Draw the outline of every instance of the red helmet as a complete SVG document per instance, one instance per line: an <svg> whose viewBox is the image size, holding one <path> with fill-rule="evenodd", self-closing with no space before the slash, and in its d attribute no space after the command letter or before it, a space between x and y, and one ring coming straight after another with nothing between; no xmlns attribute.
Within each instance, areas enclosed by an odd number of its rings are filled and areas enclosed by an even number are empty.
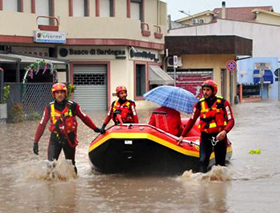
<svg viewBox="0 0 280 213"><path fill-rule="evenodd" d="M202 87L203 88L204 87L208 87L212 88L214 95L216 95L217 91L217 85L214 81L210 80L207 80L203 82Z"/></svg>
<svg viewBox="0 0 280 213"><path fill-rule="evenodd" d="M65 84L61 83L57 83L52 86L52 91L51 89L52 93L52 94L54 98L54 92L61 91L65 91L65 92L67 96L67 88Z"/></svg>
<svg viewBox="0 0 280 213"><path fill-rule="evenodd" d="M124 91L128 92L127 91L127 90L125 86L118 86L116 89L116 93L118 97L119 92Z"/></svg>

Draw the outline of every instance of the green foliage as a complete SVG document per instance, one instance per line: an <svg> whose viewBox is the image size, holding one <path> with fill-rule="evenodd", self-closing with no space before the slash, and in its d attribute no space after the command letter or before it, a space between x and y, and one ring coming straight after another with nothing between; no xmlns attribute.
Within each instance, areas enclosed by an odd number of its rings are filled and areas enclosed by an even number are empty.
<svg viewBox="0 0 280 213"><path fill-rule="evenodd" d="M7 100L10 93L10 87L11 86L7 85L3 87L3 103L7 103Z"/></svg>
<svg viewBox="0 0 280 213"><path fill-rule="evenodd" d="M18 123L24 121L24 116L23 105L20 103L16 103L14 104L13 104L11 108L8 111L8 122L14 123Z"/></svg>
<svg viewBox="0 0 280 213"><path fill-rule="evenodd" d="M34 112L32 113L27 116L27 120L40 120L42 116L37 112Z"/></svg>
<svg viewBox="0 0 280 213"><path fill-rule="evenodd" d="M74 93L76 88L73 84L69 84L68 87L68 93L67 98L70 99L72 94L73 93Z"/></svg>
<svg viewBox="0 0 280 213"><path fill-rule="evenodd" d="M37 74L40 70L43 70L43 75L49 66L50 70L51 68L51 73L54 77L54 82L57 82L57 71L56 66L51 63L46 62L45 60L41 60L41 61L34 62L24 68L25 70L25 74L23 79L23 83L26 83L28 75L29 75L30 78L33 79L33 76Z"/></svg>

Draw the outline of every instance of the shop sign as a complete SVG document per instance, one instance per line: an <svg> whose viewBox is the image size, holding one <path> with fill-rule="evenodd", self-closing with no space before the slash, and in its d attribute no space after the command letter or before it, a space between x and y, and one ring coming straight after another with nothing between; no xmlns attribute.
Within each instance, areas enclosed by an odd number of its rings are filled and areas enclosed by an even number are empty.
<svg viewBox="0 0 280 213"><path fill-rule="evenodd" d="M45 57L49 57L49 48L30 47L25 47L11 46L13 47L9 47L9 48L13 53L26 54L37 56Z"/></svg>
<svg viewBox="0 0 280 213"><path fill-rule="evenodd" d="M133 58L135 57L148 59L152 60L156 62L159 61L159 60L156 54L151 52L143 51L136 50L135 48L130 48L130 57Z"/></svg>
<svg viewBox="0 0 280 213"><path fill-rule="evenodd" d="M34 41L38 43L56 43L65 44L66 42L66 34L63 32L45 31L36 30L35 32L34 30Z"/></svg>
<svg viewBox="0 0 280 213"><path fill-rule="evenodd" d="M125 55L125 50L117 49L116 50L112 49L103 49L99 48L95 49L96 48L85 49L81 49L65 48L61 48L59 51L59 53L61 57L64 57L76 55L82 56L80 55L111 55L116 56L121 55Z"/></svg>

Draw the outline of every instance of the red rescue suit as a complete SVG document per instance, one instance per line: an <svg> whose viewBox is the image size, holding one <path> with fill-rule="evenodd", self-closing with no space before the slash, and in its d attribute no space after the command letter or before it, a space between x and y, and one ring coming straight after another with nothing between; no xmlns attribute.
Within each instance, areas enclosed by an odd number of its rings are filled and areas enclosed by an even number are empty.
<svg viewBox="0 0 280 213"><path fill-rule="evenodd" d="M149 124L154 126L160 129L176 136L180 136L181 132L181 126L182 126L180 113L177 111L173 109L166 107L161 107L155 110L154 110L150 118Z"/></svg>
<svg viewBox="0 0 280 213"><path fill-rule="evenodd" d="M223 130L227 131L228 132L233 128L234 124L234 119L233 115L232 110L227 100L226 100L219 96L216 96L215 99L214 103L209 108L206 99L202 98L194 107L193 113L182 133L182 136L185 136L191 129L195 123L198 117L200 117L200 121L199 126L200 131L206 133L217 133Z"/></svg>
<svg viewBox="0 0 280 213"><path fill-rule="evenodd" d="M138 118L135 107L135 102L128 100L122 101L118 100L113 102L107 116L104 121L104 124L107 125L112 118L116 125L120 123L119 118L121 119L123 123L139 123Z"/></svg>
<svg viewBox="0 0 280 213"><path fill-rule="evenodd" d="M59 130L64 134L76 134L78 125L75 116L77 116L89 127L94 130L97 128L90 118L82 112L79 104L71 101L65 101L65 103L63 104L57 104L56 102L52 102L45 108L43 116L41 121L37 128L35 135L34 141L37 142L39 141L44 131L47 124L48 120L50 120L49 130L51 131L53 137L54 136L58 136L58 130Z"/></svg>
<svg viewBox="0 0 280 213"><path fill-rule="evenodd" d="M61 134L66 137L66 138L68 142L69 146L74 147L76 146L78 142L76 138L78 124L77 121L72 112L72 106L71 101L67 103L65 108L61 111L55 109L55 105L54 102L50 104L50 123L49 130L55 134L59 138ZM68 135L70 133L74 133L75 137L73 144L71 141Z"/></svg>
<svg viewBox="0 0 280 213"><path fill-rule="evenodd" d="M223 108L224 107L223 98L222 98L218 96L216 100L211 107L208 107L205 98L200 99L201 108L200 113L200 121L198 127L199 128L201 132L210 133L218 133L223 130L226 126L227 125L226 114Z"/></svg>

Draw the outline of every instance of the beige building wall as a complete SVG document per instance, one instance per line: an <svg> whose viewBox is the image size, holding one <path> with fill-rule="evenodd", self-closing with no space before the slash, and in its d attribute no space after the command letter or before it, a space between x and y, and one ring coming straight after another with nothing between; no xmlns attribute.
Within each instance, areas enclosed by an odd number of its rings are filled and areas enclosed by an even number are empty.
<svg viewBox="0 0 280 213"><path fill-rule="evenodd" d="M205 68L213 69L213 80L217 83L218 87L218 95L221 95L221 69L226 69L226 65L227 61L236 59L234 55L183 55L182 57L181 55L183 62L183 66L180 68L187 69L207 69ZM230 79L230 73L227 73L226 77L227 85L226 93L226 97L230 97L230 83L229 85ZM236 95L236 87L237 77L236 72L234 72L233 79L233 97L237 96Z"/></svg>
<svg viewBox="0 0 280 213"><path fill-rule="evenodd" d="M190 17L190 19L180 22L181 24L192 25L199 24L203 24L212 22L213 18L213 17L214 16L205 14L203 15L194 17ZM199 20L203 20L203 23L200 23ZM197 23L194 23L194 20L197 20Z"/></svg>
<svg viewBox="0 0 280 213"><path fill-rule="evenodd" d="M126 18L127 16L127 0L116 0L115 3L115 16L117 17Z"/></svg>
<svg viewBox="0 0 280 213"><path fill-rule="evenodd" d="M157 11L158 7L158 1L156 0L146 0L145 3L145 22L149 24L150 23L152 23L156 25L158 23L157 16L155 16L155 8ZM153 26L154 25L150 25L151 29Z"/></svg>
<svg viewBox="0 0 280 213"><path fill-rule="evenodd" d="M24 1L23 8L23 12L26 13L31 13L31 1Z"/></svg>
<svg viewBox="0 0 280 213"><path fill-rule="evenodd" d="M69 1L67 0L61 0L57 1L53 1L55 2L54 9L55 7L55 12L54 10L55 14L54 15L58 17L65 16L69 16Z"/></svg>
<svg viewBox="0 0 280 213"><path fill-rule="evenodd" d="M262 13L258 13L256 18L255 21L255 22L260 23L270 24L275 25L280 25L280 16L273 15Z"/></svg>
<svg viewBox="0 0 280 213"><path fill-rule="evenodd" d="M90 17L96 17L96 6L95 1L90 1L90 10L89 8L90 12Z"/></svg>
<svg viewBox="0 0 280 213"><path fill-rule="evenodd" d="M120 0L116 1L116 17L95 17L95 1L90 1L90 17L69 17L69 9L68 0L60 0L55 2L55 15L59 20L60 24L59 31L66 32L66 37L71 39L88 38L94 39L98 38L107 39L131 39L141 41L152 42L162 44L164 43L164 36L167 31L167 23L163 20L166 20L166 4L157 2L157 0L145 1L145 22L149 23L151 34L149 37L141 35L141 25L140 20L136 20L126 17L127 10L126 0ZM0 11L0 20L9 20L9 22L5 21L1 22L0 35L6 35L29 36L33 37L34 33L34 30L38 30L38 26L36 22L37 15L30 12L18 13L16 12ZM157 28L153 26L159 23L158 16L155 12L158 8L159 3L161 5L160 17L161 27L161 31L163 34L163 39L156 39L153 32L157 32ZM24 5L27 11L31 11L31 1L27 1Z"/></svg>
<svg viewBox="0 0 280 213"><path fill-rule="evenodd" d="M0 34L4 35L29 36L33 36L34 32L34 30L38 29L37 22L36 24L36 19L37 15L29 13L22 13L5 11L1 11L0 14L0 19L1 21ZM10 20L8 21L4 21L4 20Z"/></svg>
<svg viewBox="0 0 280 213"><path fill-rule="evenodd" d="M161 25L167 26L167 16L166 18L167 10L167 4L163 2L159 1L158 2L158 23L156 24Z"/></svg>

